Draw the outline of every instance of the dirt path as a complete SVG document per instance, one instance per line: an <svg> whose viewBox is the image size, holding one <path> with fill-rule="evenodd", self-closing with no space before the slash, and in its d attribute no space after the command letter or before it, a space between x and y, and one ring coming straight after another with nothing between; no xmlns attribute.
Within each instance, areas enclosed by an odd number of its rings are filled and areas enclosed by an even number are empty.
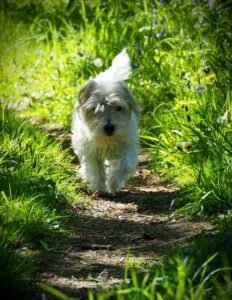
<svg viewBox="0 0 232 300"><path fill-rule="evenodd" d="M89 288L93 289L108 288L122 282L126 260L130 265L141 266L149 264L159 263L167 250L178 245L186 244L193 236L200 234L203 230L211 228L208 223L186 220L170 217L170 204L176 193L175 188L170 185L163 185L159 177L152 176L146 166L148 160L147 156L141 156L138 171L126 189L114 196L98 196L92 197L92 201L84 207L78 207L74 206L70 209L73 219L69 227L73 233L67 244L61 246L56 255L52 254L43 258L40 263L41 267L38 281L49 284L61 290L69 295L78 296L86 300L86 293ZM44 299L50 299L49 295Z"/></svg>

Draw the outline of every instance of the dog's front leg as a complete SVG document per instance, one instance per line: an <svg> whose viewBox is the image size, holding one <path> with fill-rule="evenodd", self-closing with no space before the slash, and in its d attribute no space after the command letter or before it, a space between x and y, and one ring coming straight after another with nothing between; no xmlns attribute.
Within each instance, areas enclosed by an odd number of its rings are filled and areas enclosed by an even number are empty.
<svg viewBox="0 0 232 300"><path fill-rule="evenodd" d="M138 161L138 154L136 150L134 149L130 149L125 153L121 159L113 160L111 161L107 170L107 175L106 188L108 193L114 194L120 190L124 187L127 181L135 172Z"/></svg>
<svg viewBox="0 0 232 300"><path fill-rule="evenodd" d="M105 176L104 172L103 163L101 160L96 157L92 156L85 157L81 159L81 168L80 173L81 171L81 176L89 183L89 187L92 192L101 191L105 192L105 185L104 180L105 182Z"/></svg>

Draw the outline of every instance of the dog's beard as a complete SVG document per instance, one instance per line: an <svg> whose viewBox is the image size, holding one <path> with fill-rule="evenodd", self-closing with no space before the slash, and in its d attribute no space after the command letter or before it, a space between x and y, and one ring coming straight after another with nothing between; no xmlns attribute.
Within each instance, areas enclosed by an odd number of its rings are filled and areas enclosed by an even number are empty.
<svg viewBox="0 0 232 300"><path fill-rule="evenodd" d="M93 135L93 138L96 143L100 144L104 144L118 142L124 140L128 139L127 138L127 135L113 135L109 136L105 135Z"/></svg>

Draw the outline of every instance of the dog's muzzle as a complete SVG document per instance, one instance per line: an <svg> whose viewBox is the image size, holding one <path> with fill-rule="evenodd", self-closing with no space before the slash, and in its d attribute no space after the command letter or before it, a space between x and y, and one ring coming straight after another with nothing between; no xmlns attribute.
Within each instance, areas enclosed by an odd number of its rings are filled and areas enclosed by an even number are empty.
<svg viewBox="0 0 232 300"><path fill-rule="evenodd" d="M104 130L105 132L108 136L112 136L115 130L115 126L111 124L108 124L104 126Z"/></svg>

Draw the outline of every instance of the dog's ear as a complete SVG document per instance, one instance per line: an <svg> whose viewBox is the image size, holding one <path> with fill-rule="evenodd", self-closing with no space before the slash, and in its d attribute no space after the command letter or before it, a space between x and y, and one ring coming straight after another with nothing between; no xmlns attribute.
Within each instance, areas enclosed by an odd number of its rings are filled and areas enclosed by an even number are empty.
<svg viewBox="0 0 232 300"><path fill-rule="evenodd" d="M94 80L90 79L91 80L86 81L82 86L79 91L78 96L78 101L81 107L82 105L88 100L91 95L91 94L95 89L97 85L97 84Z"/></svg>
<svg viewBox="0 0 232 300"><path fill-rule="evenodd" d="M125 94L125 98L126 98L130 106L135 113L138 114L140 113L141 109L139 105L133 96L129 91L125 85L123 85L123 90Z"/></svg>

